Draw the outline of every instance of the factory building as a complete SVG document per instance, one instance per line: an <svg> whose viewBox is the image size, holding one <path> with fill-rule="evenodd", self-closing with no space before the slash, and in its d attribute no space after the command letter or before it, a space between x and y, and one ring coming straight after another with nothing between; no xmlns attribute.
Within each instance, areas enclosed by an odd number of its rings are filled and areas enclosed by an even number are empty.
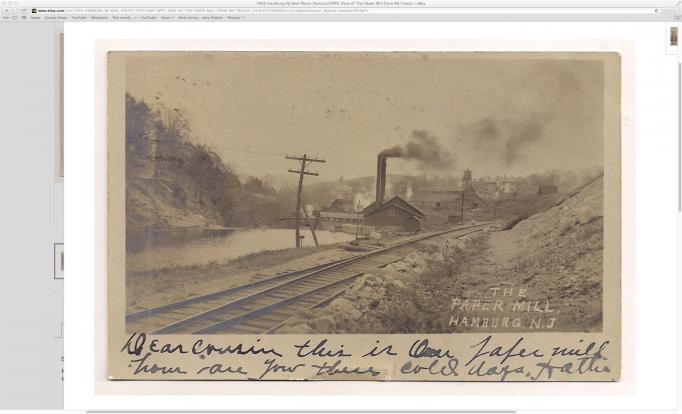
<svg viewBox="0 0 682 414"><path fill-rule="evenodd" d="M441 210L458 210L462 208L462 203L464 203L464 208L470 210L485 207L485 202L473 191L465 191L437 188L426 188L421 190L415 191L409 202L419 208L438 211Z"/></svg>
<svg viewBox="0 0 682 414"><path fill-rule="evenodd" d="M472 183L472 175L471 170L466 169L463 175L461 189L432 187L416 190L410 200L411 203L420 208L437 211L442 210L461 210L462 208L468 210L474 210L485 207L485 202L477 194Z"/></svg>
<svg viewBox="0 0 682 414"><path fill-rule="evenodd" d="M356 210L353 201L354 200L337 198L331 201L329 206L324 208L319 211L323 212L349 213L356 213Z"/></svg>
<svg viewBox="0 0 682 414"><path fill-rule="evenodd" d="M362 212L364 218L363 224L378 227L398 227L405 231L416 231L421 228L421 224L426 216L421 210L399 196L395 196L389 200L385 200L386 182L386 163L387 157L379 155L377 165L376 198L374 202L365 208Z"/></svg>
<svg viewBox="0 0 682 414"><path fill-rule="evenodd" d="M400 197L396 196L389 200L382 203L374 203L367 207L363 212L365 224L377 227L399 227L406 231L418 231L421 227L421 223L426 216L423 212Z"/></svg>

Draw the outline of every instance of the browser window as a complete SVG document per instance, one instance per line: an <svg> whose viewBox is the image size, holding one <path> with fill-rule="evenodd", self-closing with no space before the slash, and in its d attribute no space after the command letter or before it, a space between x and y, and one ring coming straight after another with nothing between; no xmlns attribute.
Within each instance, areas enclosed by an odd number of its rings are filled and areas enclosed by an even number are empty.
<svg viewBox="0 0 682 414"><path fill-rule="evenodd" d="M0 18L3 153L3 265L0 410L154 412L237 411L449 412L600 411L679 411L679 219L682 209L679 2L570 2L334 1L264 1L187 3L167 1L101 3L3 0Z"/></svg>

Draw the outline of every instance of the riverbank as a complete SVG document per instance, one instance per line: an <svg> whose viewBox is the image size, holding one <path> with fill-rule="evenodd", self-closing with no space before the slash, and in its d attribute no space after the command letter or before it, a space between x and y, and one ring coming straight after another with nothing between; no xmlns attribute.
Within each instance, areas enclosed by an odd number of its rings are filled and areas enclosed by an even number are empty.
<svg viewBox="0 0 682 414"><path fill-rule="evenodd" d="M222 262L201 263L188 265L171 265L137 272L129 267L126 273L126 312L129 313L143 310L193 297L207 294L237 286L259 279L275 276L279 274L300 270L362 254L367 250L397 243L411 236L393 234L385 234L382 240L362 242L363 250L349 249L348 243L336 243L310 247L278 249L250 253Z"/></svg>
<svg viewBox="0 0 682 414"><path fill-rule="evenodd" d="M332 244L316 247L302 247L260 252L244 255L224 263L211 262L207 264L180 266L172 266L140 272L128 271L126 279L126 312L130 313L181 300L210 293L246 283L255 279L303 269L317 265L353 256L359 253L340 250L340 244Z"/></svg>
<svg viewBox="0 0 682 414"><path fill-rule="evenodd" d="M200 228L200 229L165 231L146 234L144 238L131 238L126 242L137 245L135 251L127 251L126 265L128 272L142 272L171 267L217 264L223 264L235 259L255 253L288 249L294 245L294 232L290 229L264 228L222 228L218 229ZM355 236L347 233L323 231L316 231L317 238L321 246L332 245L353 240ZM302 230L303 246L314 246L313 237L309 230Z"/></svg>

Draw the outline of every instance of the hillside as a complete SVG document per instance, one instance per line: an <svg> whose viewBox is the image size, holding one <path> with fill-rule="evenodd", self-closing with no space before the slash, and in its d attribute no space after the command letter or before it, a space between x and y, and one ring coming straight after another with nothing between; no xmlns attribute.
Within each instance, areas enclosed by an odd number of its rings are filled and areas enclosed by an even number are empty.
<svg viewBox="0 0 682 414"><path fill-rule="evenodd" d="M233 226L260 226L274 224L295 205L293 192L285 190L276 191L255 177L241 177L221 160L219 156L209 148L192 142L190 126L179 111L170 111L162 116L159 110L153 111L148 104L126 95L126 208L127 230L133 232L154 229L164 229L212 225Z"/></svg>
<svg viewBox="0 0 682 414"><path fill-rule="evenodd" d="M493 234L489 242L497 263L503 266L505 278L509 278L513 285L526 286L535 291L537 295L544 298L562 308L561 326L565 329L597 330L601 328L602 308L603 248L603 178L598 178L567 198L561 203L518 223L512 230Z"/></svg>
<svg viewBox="0 0 682 414"><path fill-rule="evenodd" d="M217 200L210 195L200 177L192 173L191 168L179 164L160 166L153 175L145 173L143 168L134 169L127 175L126 196L127 224L132 230L139 230L147 228L171 228L201 226L224 223L224 218ZM185 165L189 159L202 158L201 149L189 144L177 146L176 152ZM218 166L215 159L206 156L205 162Z"/></svg>

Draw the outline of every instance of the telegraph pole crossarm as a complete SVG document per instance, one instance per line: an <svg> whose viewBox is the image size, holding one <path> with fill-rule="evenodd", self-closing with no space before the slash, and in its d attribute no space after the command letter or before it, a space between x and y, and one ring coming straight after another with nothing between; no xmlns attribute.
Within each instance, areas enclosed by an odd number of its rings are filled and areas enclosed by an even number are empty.
<svg viewBox="0 0 682 414"><path fill-rule="evenodd" d="M319 173L315 172L310 172L304 171L302 174L306 175L319 176ZM288 172L295 173L301 173L300 171L296 170L289 169Z"/></svg>

